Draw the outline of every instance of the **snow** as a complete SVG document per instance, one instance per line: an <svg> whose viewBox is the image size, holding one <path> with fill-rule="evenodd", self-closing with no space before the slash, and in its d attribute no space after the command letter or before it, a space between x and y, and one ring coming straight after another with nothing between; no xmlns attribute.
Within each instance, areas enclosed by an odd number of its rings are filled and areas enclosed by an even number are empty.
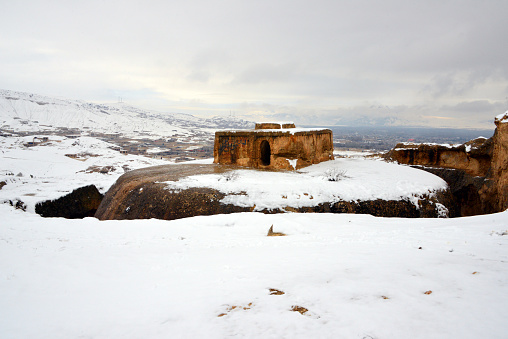
<svg viewBox="0 0 508 339"><path fill-rule="evenodd" d="M277 124L281 125L294 124L294 121L279 121L268 120L264 121L256 121L255 124Z"/></svg>
<svg viewBox="0 0 508 339"><path fill-rule="evenodd" d="M190 151L200 149L204 147L201 145L197 145L195 146L190 146L185 149L188 151Z"/></svg>
<svg viewBox="0 0 508 339"><path fill-rule="evenodd" d="M286 159L290 165L293 169L296 169L297 165L297 163L298 159Z"/></svg>
<svg viewBox="0 0 508 339"><path fill-rule="evenodd" d="M340 214L283 214L269 215L250 213L196 217L173 221L151 220L119 221L99 221L93 218L74 220L41 217L0 204L0 258L0 338L222 338L229 337L276 338L505 338L508 328L505 317L508 303L508 212L458 219L405 219ZM286 233L285 237L267 237L266 233L272 224L275 231ZM309 309L305 314L290 311L295 305ZM269 288L284 291L284 295L270 295Z"/></svg>
<svg viewBox="0 0 508 339"><path fill-rule="evenodd" d="M383 199L384 200L411 200L416 206L420 196L427 194L432 194L447 187L446 182L437 176L421 170L377 160L340 158L307 167L295 172L272 172L241 169L221 174L212 174L191 176L175 181L165 182L168 190L177 191L195 187L209 187L220 191L227 196L220 202L245 207L254 207L255 212L267 209L283 209L287 207L309 207L328 202Z"/></svg>
<svg viewBox="0 0 508 339"><path fill-rule="evenodd" d="M179 137L200 139L206 136L209 140L211 135L216 129L233 126L237 128L251 127L254 123L231 117L216 117L209 119L201 119L188 114L174 113L164 113L149 111L137 108L124 103L98 104L74 100L53 98L39 95L5 90L0 89L0 127L5 130L13 130L30 132L45 131L54 131L59 128L67 128L78 129L84 133L92 132L97 133L119 134L134 138L148 138L153 139L173 137Z"/></svg>
<svg viewBox="0 0 508 339"><path fill-rule="evenodd" d="M0 202L7 200L20 200L26 203L29 211L34 212L36 202L58 198L80 187L95 184L101 193L105 193L118 177L128 170L158 165L169 164L171 162L133 155L125 155L112 149L116 146L91 137L81 137L74 139L50 135L48 142L32 147L24 147L23 144L34 139L31 137L0 137L0 157L2 165L0 169L0 182L7 182L0 190ZM109 173L99 173L100 168L107 168ZM76 160L65 155L72 154L79 155Z"/></svg>
<svg viewBox="0 0 508 339"><path fill-rule="evenodd" d="M150 154L154 154L167 151L171 149L167 149L165 148L163 149L158 147L154 147L149 149L148 150L147 148L146 153Z"/></svg>
<svg viewBox="0 0 508 339"><path fill-rule="evenodd" d="M358 158L362 158L376 154L376 151L366 150L359 151L355 151L339 149L335 149L333 153L335 157L341 157Z"/></svg>
<svg viewBox="0 0 508 339"><path fill-rule="evenodd" d="M196 217L171 221L156 220L102 221L92 218L77 220L41 217L33 213L35 202L59 197L81 186L95 184L104 193L125 170L169 163L165 161L118 153L112 145L87 136L74 139L49 135L49 141L34 147L24 147L33 137L0 137L0 182L6 182L0 192L0 338L222 338L233 337L266 338L506 338L508 302L508 212L456 219L422 219L378 218L367 215L331 214L275 214L245 213ZM299 206L325 198L355 199L359 198L414 199L415 195L434 192L445 187L440 179L422 171L380 161L353 158L324 163L294 172L233 171L223 175L194 177L186 181L167 183L179 188L195 185L214 185L234 198L243 185L242 203L281 206L281 201ZM87 125L94 117L116 115L113 106L94 106L0 90L0 110L4 124L37 130L51 122ZM140 118L119 104L120 116L135 120L134 129L146 130ZM28 204L27 213L1 202L18 198ZM119 129L107 119L93 126L104 126L106 132ZM270 225L287 236L266 237ZM297 306L309 310L303 314L290 311ZM112 169L106 173L90 171L94 167ZM270 295L270 289L284 291L283 295ZM213 158L195 162L209 165ZM446 214L444 206L436 203L436 208ZM32 119L26 126L17 120ZM64 154L77 154L76 160ZM271 186L281 190L277 196ZM161 130L168 127L159 123Z"/></svg>
<svg viewBox="0 0 508 339"><path fill-rule="evenodd" d="M504 123L508 123L508 111L507 111L504 113L500 114L496 116L495 121L498 121Z"/></svg>
<svg viewBox="0 0 508 339"><path fill-rule="evenodd" d="M397 151L411 149L416 149L420 146L422 145L429 146L439 146L449 148L455 148L460 146L463 144L447 144L427 143L419 143L405 142L400 143L406 146L413 146L411 147L395 148L393 149Z"/></svg>

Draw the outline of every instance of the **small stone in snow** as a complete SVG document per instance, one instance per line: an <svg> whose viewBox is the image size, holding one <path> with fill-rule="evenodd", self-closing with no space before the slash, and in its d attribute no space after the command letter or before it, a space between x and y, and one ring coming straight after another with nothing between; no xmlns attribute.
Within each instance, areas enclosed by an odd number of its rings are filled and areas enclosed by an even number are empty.
<svg viewBox="0 0 508 339"><path fill-rule="evenodd" d="M270 295L283 295L286 293L282 291L276 289L270 288L269 291L270 291Z"/></svg>
<svg viewBox="0 0 508 339"><path fill-rule="evenodd" d="M307 312L308 312L308 309L305 308L300 306L295 305L293 306L292 307L291 311L296 312L298 312L303 315Z"/></svg>

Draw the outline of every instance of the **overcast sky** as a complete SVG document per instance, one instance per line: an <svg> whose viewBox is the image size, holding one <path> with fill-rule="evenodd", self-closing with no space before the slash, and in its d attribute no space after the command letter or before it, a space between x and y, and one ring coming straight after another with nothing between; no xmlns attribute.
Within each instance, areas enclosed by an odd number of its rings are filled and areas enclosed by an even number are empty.
<svg viewBox="0 0 508 339"><path fill-rule="evenodd" d="M170 1L44 0L0 0L0 88L96 102L116 102L120 96L124 102L144 108L167 112L181 112L199 115L235 115L257 120L267 119L292 120L301 125L347 123L353 120L366 123L493 128L493 117L508 110L508 0L464 0L303 1L293 0Z"/></svg>

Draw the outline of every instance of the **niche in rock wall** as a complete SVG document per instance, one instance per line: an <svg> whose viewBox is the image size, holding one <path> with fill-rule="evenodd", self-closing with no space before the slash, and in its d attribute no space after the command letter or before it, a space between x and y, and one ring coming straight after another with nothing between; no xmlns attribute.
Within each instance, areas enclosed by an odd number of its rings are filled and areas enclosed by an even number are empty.
<svg viewBox="0 0 508 339"><path fill-rule="evenodd" d="M268 141L267 140L263 140L260 145L260 157L262 165L267 166L269 166L270 165L271 153L270 145Z"/></svg>

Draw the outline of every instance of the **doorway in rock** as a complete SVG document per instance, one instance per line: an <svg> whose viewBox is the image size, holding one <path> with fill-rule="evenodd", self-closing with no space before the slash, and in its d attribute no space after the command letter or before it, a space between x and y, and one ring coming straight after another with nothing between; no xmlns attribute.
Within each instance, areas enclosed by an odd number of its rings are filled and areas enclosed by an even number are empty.
<svg viewBox="0 0 508 339"><path fill-rule="evenodd" d="M270 165L270 161L271 155L270 145L268 141L264 140L263 140L260 145L260 156L262 164L262 165L266 166Z"/></svg>

